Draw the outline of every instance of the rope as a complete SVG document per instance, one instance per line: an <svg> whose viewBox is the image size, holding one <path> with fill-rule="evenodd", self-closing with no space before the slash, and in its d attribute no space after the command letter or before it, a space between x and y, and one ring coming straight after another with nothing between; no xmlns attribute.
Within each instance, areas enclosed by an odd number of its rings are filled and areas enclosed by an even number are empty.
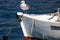
<svg viewBox="0 0 60 40"><path fill-rule="evenodd" d="M11 32L13 28L10 28L9 32L8 33L7 32L5 36L8 36Z"/></svg>
<svg viewBox="0 0 60 40"><path fill-rule="evenodd" d="M3 36L3 40L8 40L8 36L12 30L12 28L10 28L9 32L5 35Z"/></svg>
<svg viewBox="0 0 60 40"><path fill-rule="evenodd" d="M8 36L11 32L13 28L18 28L16 27L11 27L7 28L1 27L0 30L7 29L9 29L8 33L7 33L4 35L2 40L8 40ZM16 21L15 23L17 23Z"/></svg>

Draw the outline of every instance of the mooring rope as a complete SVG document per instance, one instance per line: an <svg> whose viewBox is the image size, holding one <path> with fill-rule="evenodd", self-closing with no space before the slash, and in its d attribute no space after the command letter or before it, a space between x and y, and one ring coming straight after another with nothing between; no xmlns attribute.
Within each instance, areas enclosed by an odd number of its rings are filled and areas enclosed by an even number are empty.
<svg viewBox="0 0 60 40"><path fill-rule="evenodd" d="M0 30L7 29L9 29L8 33L7 33L4 35L2 40L8 40L8 36L14 28L18 28L16 27L11 27L7 28L1 27ZM16 24L18 22L13 22Z"/></svg>

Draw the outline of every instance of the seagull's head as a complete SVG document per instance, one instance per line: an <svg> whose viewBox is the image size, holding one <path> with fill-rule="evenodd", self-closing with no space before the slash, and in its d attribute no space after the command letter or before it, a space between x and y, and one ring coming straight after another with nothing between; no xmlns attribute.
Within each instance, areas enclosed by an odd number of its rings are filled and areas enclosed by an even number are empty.
<svg viewBox="0 0 60 40"><path fill-rule="evenodd" d="M20 2L21 4L25 3L25 1L24 0Z"/></svg>

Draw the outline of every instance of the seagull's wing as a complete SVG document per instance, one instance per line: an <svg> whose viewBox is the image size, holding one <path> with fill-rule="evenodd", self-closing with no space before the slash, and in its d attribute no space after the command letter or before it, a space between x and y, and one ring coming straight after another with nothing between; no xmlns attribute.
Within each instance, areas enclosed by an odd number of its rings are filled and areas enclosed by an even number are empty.
<svg viewBox="0 0 60 40"><path fill-rule="evenodd" d="M22 10L27 10L31 7L27 4L21 4L20 6Z"/></svg>

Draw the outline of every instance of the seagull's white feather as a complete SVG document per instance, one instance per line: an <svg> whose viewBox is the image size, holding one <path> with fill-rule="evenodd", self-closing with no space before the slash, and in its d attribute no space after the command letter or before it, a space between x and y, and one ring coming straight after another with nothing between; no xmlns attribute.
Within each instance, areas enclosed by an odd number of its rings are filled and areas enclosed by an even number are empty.
<svg viewBox="0 0 60 40"><path fill-rule="evenodd" d="M29 10L30 6L29 5L24 2L26 1L21 1L21 5L20 6L22 10Z"/></svg>

